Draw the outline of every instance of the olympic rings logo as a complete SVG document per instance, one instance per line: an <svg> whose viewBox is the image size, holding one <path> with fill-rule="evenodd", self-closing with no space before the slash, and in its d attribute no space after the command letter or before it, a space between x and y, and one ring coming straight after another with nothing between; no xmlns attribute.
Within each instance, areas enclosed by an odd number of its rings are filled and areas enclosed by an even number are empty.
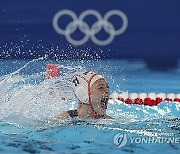
<svg viewBox="0 0 180 154"><path fill-rule="evenodd" d="M108 12L104 15L104 17L101 16L100 13L95 10L87 10L81 13L78 19L77 15L72 11L70 10L62 10L58 12L57 12L54 17L53 20L53 26L56 32L62 35L64 35L69 43L75 45L82 45L86 43L89 39L90 38L96 44L102 46L108 45L109 44L114 40L115 36L120 35L126 31L128 25L128 21L127 17L122 11L118 10L112 10ZM119 29L115 30L115 28L112 23L111 23L108 21L110 17L114 16L113 15L119 16L120 17L122 21L122 25ZM72 22L71 22L67 25L65 29L60 28L58 23L61 17L65 15L67 15L71 17L72 18ZM109 37L105 40L99 40L96 36L97 33L101 31L102 27L109 35ZM84 23L84 18L90 15L94 16L97 18L97 22L93 23L91 27L85 22ZM78 28L84 35L84 37L80 40L74 40L71 36L71 34L75 32L77 29Z"/></svg>

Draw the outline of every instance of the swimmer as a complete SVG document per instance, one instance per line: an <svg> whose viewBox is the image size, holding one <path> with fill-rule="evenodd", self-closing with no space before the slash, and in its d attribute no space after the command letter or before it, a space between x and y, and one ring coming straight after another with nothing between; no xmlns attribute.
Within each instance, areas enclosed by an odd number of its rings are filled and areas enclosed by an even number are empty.
<svg viewBox="0 0 180 154"><path fill-rule="evenodd" d="M74 110L70 110L52 118L46 120L50 120L67 119L76 117L83 118L87 118L100 119L98 118L107 119L113 119L112 117L106 114L106 111L108 103L110 93L109 92L109 88L108 84L104 78L104 77L96 73L92 72L78 72L73 75L72 80L72 87L75 95L79 101L78 108Z"/></svg>

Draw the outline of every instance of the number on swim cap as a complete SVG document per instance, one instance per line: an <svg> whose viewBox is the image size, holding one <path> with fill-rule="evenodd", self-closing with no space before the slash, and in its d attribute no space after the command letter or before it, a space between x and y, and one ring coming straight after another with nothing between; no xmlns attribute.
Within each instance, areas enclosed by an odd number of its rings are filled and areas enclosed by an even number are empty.
<svg viewBox="0 0 180 154"><path fill-rule="evenodd" d="M79 83L80 85L78 78L76 77L73 81L73 83L76 85L74 86L78 86Z"/></svg>

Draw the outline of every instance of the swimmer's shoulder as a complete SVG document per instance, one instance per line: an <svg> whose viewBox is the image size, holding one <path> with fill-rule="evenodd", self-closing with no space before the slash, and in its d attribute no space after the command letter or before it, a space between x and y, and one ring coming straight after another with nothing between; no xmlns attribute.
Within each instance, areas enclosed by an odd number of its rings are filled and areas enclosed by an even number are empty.
<svg viewBox="0 0 180 154"><path fill-rule="evenodd" d="M48 119L42 120L45 122L52 121L63 120L70 119L76 117L78 117L78 113L77 110L70 110L65 112L64 112L54 117ZM104 118L102 119L115 119L111 117L112 116L106 115L102 117Z"/></svg>
<svg viewBox="0 0 180 154"><path fill-rule="evenodd" d="M67 110L66 112L64 112L57 116L58 119L62 119L62 120L71 118Z"/></svg>
<svg viewBox="0 0 180 154"><path fill-rule="evenodd" d="M53 118L56 120L57 119L58 121L58 119L62 120L71 118L78 117L78 112L76 108L75 110L71 110L64 112L59 115Z"/></svg>
<svg viewBox="0 0 180 154"><path fill-rule="evenodd" d="M71 118L78 117L78 114L77 110L70 110L65 112L64 112L57 117L59 119L67 119ZM114 118L108 115L106 115L102 118L107 119L114 119Z"/></svg>

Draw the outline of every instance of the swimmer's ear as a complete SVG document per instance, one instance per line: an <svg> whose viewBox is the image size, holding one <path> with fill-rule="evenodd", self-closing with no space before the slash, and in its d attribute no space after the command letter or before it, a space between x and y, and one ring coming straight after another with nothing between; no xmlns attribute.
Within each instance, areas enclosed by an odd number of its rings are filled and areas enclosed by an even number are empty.
<svg viewBox="0 0 180 154"><path fill-rule="evenodd" d="M86 90L87 91L84 87L81 86L77 87L77 88L75 92L75 94L79 100L80 101L84 103L87 103L88 102L88 98L87 94Z"/></svg>

